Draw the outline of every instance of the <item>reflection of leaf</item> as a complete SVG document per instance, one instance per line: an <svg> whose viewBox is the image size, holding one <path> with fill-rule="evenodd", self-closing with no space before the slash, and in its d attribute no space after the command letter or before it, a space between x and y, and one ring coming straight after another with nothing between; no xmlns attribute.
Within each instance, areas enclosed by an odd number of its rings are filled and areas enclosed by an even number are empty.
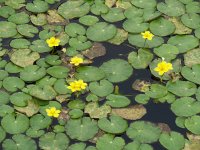
<svg viewBox="0 0 200 150"><path fill-rule="evenodd" d="M100 43L96 43L96 41L91 48L83 52L82 53L82 54L90 59L94 59L94 58L102 56L106 54L106 50L104 46Z"/></svg>
<svg viewBox="0 0 200 150"><path fill-rule="evenodd" d="M112 113L122 117L123 118L129 120L137 120L141 118L147 113L145 107L141 105L134 105L132 106L131 106L127 108L112 109Z"/></svg>
<svg viewBox="0 0 200 150"><path fill-rule="evenodd" d="M32 116L38 112L39 110L39 106L37 102L38 101L36 101L32 99L33 100L29 100L28 103L29 104L25 107L21 107L15 106L14 108L18 111L22 113L25 113L28 117Z"/></svg>

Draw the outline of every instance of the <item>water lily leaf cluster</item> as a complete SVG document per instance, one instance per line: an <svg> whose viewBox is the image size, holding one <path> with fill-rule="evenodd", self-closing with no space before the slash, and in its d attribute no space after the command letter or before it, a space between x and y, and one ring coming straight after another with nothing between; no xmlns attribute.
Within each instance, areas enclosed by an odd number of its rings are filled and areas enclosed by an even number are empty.
<svg viewBox="0 0 200 150"><path fill-rule="evenodd" d="M20 0L0 0L0 142L2 150L34 150L38 149L51 150L76 150L153 150L156 142L160 144L163 148L171 150L180 150L199 146L199 142L197 138L200 134L200 59L200 2L196 0L68 0L34 0L30 1ZM186 136L156 122L142 118L148 114L148 103L167 103L170 110L176 117L175 124L186 132L190 132L193 136ZM120 47L123 54L116 55L118 51L116 47ZM133 83L133 91L126 93ZM149 76L148 80L143 78L144 74ZM124 82L129 86L123 87ZM114 49L110 49L110 45L114 46ZM111 58L106 57L111 54Z"/></svg>

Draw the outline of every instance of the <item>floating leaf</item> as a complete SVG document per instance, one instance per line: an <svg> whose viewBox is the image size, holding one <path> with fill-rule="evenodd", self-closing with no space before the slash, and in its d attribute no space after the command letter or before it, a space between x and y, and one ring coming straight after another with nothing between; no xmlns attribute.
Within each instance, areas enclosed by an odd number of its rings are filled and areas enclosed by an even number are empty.
<svg viewBox="0 0 200 150"><path fill-rule="evenodd" d="M110 22L117 22L123 20L125 17L123 11L123 9L119 8L110 8L108 12L106 14L102 14L101 16L105 21Z"/></svg>
<svg viewBox="0 0 200 150"><path fill-rule="evenodd" d="M3 127L0 127L0 142L2 142L6 136L6 132L1 128Z"/></svg>
<svg viewBox="0 0 200 150"><path fill-rule="evenodd" d="M32 23L37 26L42 26L46 24L47 24L47 18L45 14L39 14L35 15L31 15L30 18Z"/></svg>
<svg viewBox="0 0 200 150"><path fill-rule="evenodd" d="M2 145L3 149L12 150L10 149L15 150L22 149L26 150L24 149L31 150L37 150L36 142L32 139L29 137L22 134L16 134L18 135L13 135L12 139L8 139L4 140L3 144Z"/></svg>
<svg viewBox="0 0 200 150"><path fill-rule="evenodd" d="M129 52L128 58L128 62L131 63L132 66L136 69L145 69L149 64L152 60L153 59L153 55L150 51L143 49L139 49L138 52L134 52L134 51L130 53Z"/></svg>
<svg viewBox="0 0 200 150"><path fill-rule="evenodd" d="M17 114L16 116L13 114L8 114L2 118L1 123L2 126L5 131L10 134L17 134L25 132L27 130L29 126L29 121L28 117L22 114Z"/></svg>
<svg viewBox="0 0 200 150"><path fill-rule="evenodd" d="M79 18L79 22L83 24L83 25L90 26L95 24L100 20L95 16L90 15L86 15L84 16L83 16Z"/></svg>
<svg viewBox="0 0 200 150"><path fill-rule="evenodd" d="M200 102L195 100L194 98L188 97L183 97L176 100L176 101L172 103L171 108L172 111L178 116L187 117L195 115L199 113L200 113Z"/></svg>
<svg viewBox="0 0 200 150"><path fill-rule="evenodd" d="M3 21L1 21L0 24L0 38L9 38L15 36L17 33L16 26L17 25L11 22Z"/></svg>
<svg viewBox="0 0 200 150"><path fill-rule="evenodd" d="M33 3L27 3L26 8L28 11L35 13L39 13L46 12L48 10L49 6L47 2L40 0L34 0Z"/></svg>
<svg viewBox="0 0 200 150"><path fill-rule="evenodd" d="M113 38L116 34L117 33L117 29L114 25L106 23L107 22L101 22L97 23L93 25L88 28L86 34L89 39L93 41L101 42L106 41Z"/></svg>
<svg viewBox="0 0 200 150"><path fill-rule="evenodd" d="M129 143L124 147L124 150L130 150L134 149L139 150L153 150L152 146L151 146L148 144L141 144L140 142L136 141Z"/></svg>
<svg viewBox="0 0 200 150"><path fill-rule="evenodd" d="M127 61L120 59L112 59L108 61L103 63L100 68L101 69L105 72L106 76L107 79L111 82L115 83L124 81L130 77L132 75L133 71L132 67L131 67Z"/></svg>
<svg viewBox="0 0 200 150"><path fill-rule="evenodd" d="M125 142L123 138L119 137L114 137L114 135L110 134L105 134L97 140L96 146L98 149L99 150L122 150L125 145Z"/></svg>
<svg viewBox="0 0 200 150"><path fill-rule="evenodd" d="M48 127L50 124L51 126L52 121L50 117L46 116L46 117L40 114L35 114L37 115L32 116L30 120L30 125L32 129L37 130L44 129Z"/></svg>
<svg viewBox="0 0 200 150"><path fill-rule="evenodd" d="M30 19L29 20L29 15L28 14L24 12L19 12L21 13L16 13L11 15L8 19L9 22L12 22L16 24L24 24L29 23Z"/></svg>
<svg viewBox="0 0 200 150"><path fill-rule="evenodd" d="M200 48L195 49L191 50L184 54L184 62L186 66L191 67L196 64L200 64L199 55L200 57Z"/></svg>
<svg viewBox="0 0 200 150"><path fill-rule="evenodd" d="M92 120L88 117L84 117L81 119L72 119L68 120L66 125L65 128L66 126L66 131L70 138L72 139L76 139L80 141L86 141L94 137L95 135L98 131L98 129L97 124L95 120Z"/></svg>
<svg viewBox="0 0 200 150"><path fill-rule="evenodd" d="M155 20L153 20L150 24L150 29L153 34L160 36L166 36L172 34L175 30L175 25L171 22L161 17L162 18L159 18Z"/></svg>
<svg viewBox="0 0 200 150"><path fill-rule="evenodd" d="M54 87L55 91L60 94L64 94L71 93L71 92L67 87L67 85L65 79L59 79L55 82Z"/></svg>
<svg viewBox="0 0 200 150"><path fill-rule="evenodd" d="M112 107L124 107L128 106L131 102L130 99L129 99L126 97L122 95L119 95L111 94L107 96L106 99L106 104L110 105Z"/></svg>
<svg viewBox="0 0 200 150"><path fill-rule="evenodd" d="M28 40L24 39L15 39L11 41L10 44L11 47L17 49L27 49L29 47L30 43Z"/></svg>
<svg viewBox="0 0 200 150"><path fill-rule="evenodd" d="M89 90L94 94L100 97L104 97L112 93L114 89L113 84L106 80L103 80L99 81L99 83L97 82L91 82L89 85Z"/></svg>
<svg viewBox="0 0 200 150"><path fill-rule="evenodd" d="M131 0L131 3L137 7L142 8L149 8L157 6L156 5L156 0Z"/></svg>
<svg viewBox="0 0 200 150"><path fill-rule="evenodd" d="M27 37L31 37L29 38L36 36L34 35L40 31L35 27L35 26L27 24L21 24L23 25L18 25L17 28L18 32L22 35Z"/></svg>
<svg viewBox="0 0 200 150"><path fill-rule="evenodd" d="M108 41L109 43L113 44L118 45L122 44L126 39L127 41L128 36L128 32L124 31L126 30L121 29L117 29L117 33L113 38Z"/></svg>
<svg viewBox="0 0 200 150"><path fill-rule="evenodd" d="M141 143L151 143L155 142L159 139L161 132L160 128L153 124L153 123L142 121L139 121L131 123L129 127L126 132L127 136L132 139L139 141Z"/></svg>
<svg viewBox="0 0 200 150"><path fill-rule="evenodd" d="M13 107L12 107L8 105L2 104L0 107L0 116L3 117L7 115L8 114L12 114L14 111Z"/></svg>
<svg viewBox="0 0 200 150"><path fill-rule="evenodd" d="M195 94L195 93L197 89L195 84L191 82L187 81L183 81L177 80L179 81L173 82L169 81L167 84L167 87L168 91L178 96L190 96L194 94Z"/></svg>
<svg viewBox="0 0 200 150"><path fill-rule="evenodd" d="M165 132L163 133L162 133L159 139L159 141L166 149L173 150L178 150L183 149L185 144L185 140L183 136L179 133L175 132L170 132L169 134Z"/></svg>
<svg viewBox="0 0 200 150"><path fill-rule="evenodd" d="M108 118L100 118L98 122L98 125L100 129L108 133L117 134L119 134L125 132L128 127L128 125L127 121L122 118L119 116L111 115L108 120Z"/></svg>
<svg viewBox="0 0 200 150"><path fill-rule="evenodd" d="M24 67L24 68L20 73L20 78L24 81L28 82L32 81L36 81L42 78L46 75L46 69L42 67L40 67L36 65L31 65Z"/></svg>
<svg viewBox="0 0 200 150"><path fill-rule="evenodd" d="M65 28L65 32L70 36L73 37L77 37L79 35L85 35L86 31L84 27L81 25L77 23L72 23L68 24Z"/></svg>
<svg viewBox="0 0 200 150"><path fill-rule="evenodd" d="M88 113L89 114L91 118L100 118L107 117L107 114L111 112L111 107L108 105L104 105L99 107L98 103L96 102L92 102L90 103L89 103L85 106L84 113Z"/></svg>
<svg viewBox="0 0 200 150"><path fill-rule="evenodd" d="M10 58L11 61L15 64L21 67L25 67L29 65L32 65L36 60L40 58L40 55L36 52L31 52L31 50L27 49L20 49L18 50L13 53L12 54Z"/></svg>
<svg viewBox="0 0 200 150"><path fill-rule="evenodd" d="M9 101L10 95L6 92L4 91L0 91L0 105L7 104Z"/></svg>
<svg viewBox="0 0 200 150"><path fill-rule="evenodd" d="M15 92L17 93L13 93L10 97L10 102L16 106L23 107L27 106L29 100L33 99L32 98L31 96L22 92Z"/></svg>
<svg viewBox="0 0 200 150"><path fill-rule="evenodd" d="M47 69L47 73L56 78L66 78L69 71L69 69L63 66L54 66L52 67L51 67Z"/></svg>
<svg viewBox="0 0 200 150"><path fill-rule="evenodd" d="M57 10L48 10L47 20L49 24L58 25L65 25L67 21L61 16L58 14Z"/></svg>
<svg viewBox="0 0 200 150"><path fill-rule="evenodd" d="M198 46L199 42L199 40L192 35L177 35L175 36L170 38L167 43L175 46L179 49L179 53L184 53Z"/></svg>
<svg viewBox="0 0 200 150"><path fill-rule="evenodd" d="M162 85L158 84L151 84L150 90L144 93L147 95L152 98L160 98L166 96L168 92L166 87Z"/></svg>
<svg viewBox="0 0 200 150"><path fill-rule="evenodd" d="M103 71L96 67L92 66L83 66L85 67L80 67L76 70L77 72L76 71L75 76L77 79L81 79L85 81L85 82L89 82L96 81L103 79L105 77L105 73Z"/></svg>
<svg viewBox="0 0 200 150"><path fill-rule="evenodd" d="M200 15L199 15L195 13L189 13L191 14L186 14L182 15L181 20L183 24L190 28L195 29L199 28L200 26Z"/></svg>
<svg viewBox="0 0 200 150"><path fill-rule="evenodd" d="M58 133L56 134L52 132L47 132L46 134L40 137L39 142L39 147L42 149L54 150L59 149L67 149L68 146L70 141L69 142L69 138L63 133Z"/></svg>
<svg viewBox="0 0 200 150"><path fill-rule="evenodd" d="M3 82L3 86L7 91L14 92L18 90L18 89L22 89L25 85L24 81L17 77L8 77L4 79Z"/></svg>
<svg viewBox="0 0 200 150"><path fill-rule="evenodd" d="M84 2L84 0L79 0L77 1L68 1L59 6L58 11L59 14L66 19L71 19L84 16L85 15L89 12L90 8L90 5L89 4Z"/></svg>
<svg viewBox="0 0 200 150"><path fill-rule="evenodd" d="M185 122L185 127L190 131L195 134L200 135L200 116L196 115L195 115L191 117L186 119Z"/></svg>
<svg viewBox="0 0 200 150"><path fill-rule="evenodd" d="M157 8L158 10L166 15L171 16L180 16L184 14L185 12L185 8L184 4L177 0L165 0L165 4L164 2L158 3Z"/></svg>

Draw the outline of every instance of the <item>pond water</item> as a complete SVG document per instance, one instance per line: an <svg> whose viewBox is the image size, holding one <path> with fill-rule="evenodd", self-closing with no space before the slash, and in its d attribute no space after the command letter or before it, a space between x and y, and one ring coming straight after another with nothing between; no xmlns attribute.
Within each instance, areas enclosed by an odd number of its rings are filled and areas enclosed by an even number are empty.
<svg viewBox="0 0 200 150"><path fill-rule="evenodd" d="M119 94L127 97L130 101L129 107L130 106L139 104L135 101L135 97L139 94L144 94L144 92L137 91L133 89L132 84L137 80L144 80L151 83L152 84L161 84L165 87L166 83L167 85L168 80L173 80L168 76L163 78L167 78L162 81L162 76L160 80L158 75L156 78L149 67L150 63L159 57L154 54L154 55L148 65L149 66L144 69L133 69L133 74L126 80L122 82L112 82L113 87L118 85L119 89ZM187 138L186 134L189 130L185 128L181 128L176 125L175 121L177 117L173 111L171 109L171 104L166 102L164 103L155 103L152 98L143 106L145 107L147 112L140 120L147 122L151 122L156 124L161 123L168 125L171 130L177 132L181 134L186 138ZM102 66L103 63L108 62L112 59L119 59L127 61L128 57L131 52L138 52L139 47L143 47L139 44L141 46L134 46L134 44L130 44L128 39L119 45L115 45L104 41L100 43L102 43L106 50L106 54L103 56L98 57L93 59L91 64L88 64L88 66L93 66L97 68ZM22 91L27 94L37 98L37 99L33 101L37 101L41 107L37 112L42 115L47 116L45 110L45 106L52 106L46 101L40 100L37 96L39 95L30 94L32 86L28 87L28 85L32 85L39 84L38 80L45 76L43 76L37 80L33 80L26 77L20 76L24 66L21 63L18 68L13 68L17 70L19 69L20 71L13 73L9 73L8 77L18 77L23 78L26 84L21 88L17 88L17 90L14 89L13 91L4 87L7 85L3 83L5 79L1 82L2 86L1 91L7 91L7 92L9 96L16 92L20 92ZM0 149L11 150L16 150L11 147L18 146L21 144L12 143L10 147L9 146L9 142L7 141L3 141L3 139L10 139L14 136L12 135L17 135L18 133L26 135L28 133L18 131L19 130L15 129L11 130L12 126L6 127L6 123L10 121L11 120L16 124L17 121L10 119L10 120L8 118L7 122L1 123L0 130L0 134L4 135L5 133L5 138L3 135L2 138L2 142L1 139L1 135L0 136L0 143L1 141ZM10 58L12 57L13 53L11 53L14 46L10 46L11 41L12 41L14 36L11 36L11 38L2 38L2 48L8 49L7 54L9 55L6 55L2 56L2 60L5 60L9 63L11 62ZM54 51L50 49L48 52L39 52L41 50L38 50L40 56L41 58L45 58L49 56L49 54L63 56L61 51L65 48L66 48L65 43L64 46L54 47ZM48 138L44 138L42 142L41 142L40 137L34 138L36 137L32 137L33 138L37 145L37 149L54 150L52 149L48 149L48 144L50 144L53 140L51 139L49 143L44 140L47 140L48 142ZM190 2L190 0L184 0L176 1L179 4L174 4L172 0L169 3L174 6L177 6L177 10L181 9L180 10L180 14L181 13L183 5L185 9L185 4L182 4L187 2L192 4L190 5L194 5L194 9L195 8L199 6L200 9L200 2L198 1L193 2L195 3ZM43 26L37 26L39 32L35 32L33 37L28 37L22 34L26 31L19 29L23 31L19 31L22 36L21 37L33 43L38 39L42 37L38 33L43 30ZM58 94L62 95L66 95L68 96L63 103L59 107L58 102L55 105L56 108L64 108L68 105L68 101L66 101L66 99L69 100L68 99L72 100L77 99L76 94L68 95L72 94L68 91L64 94ZM15 99L4 103L16 109L18 109L18 111L23 113L24 113L22 109L21 112L20 109L22 107L17 106L18 104L20 105L24 103L19 100L19 99L12 98ZM59 124L58 118L53 118L50 126L43 128L42 128L45 132L52 132L54 131L54 127ZM179 59L183 62L177 67L180 67L186 66L184 60L183 56L186 52L186 51L183 53L179 53L179 52L175 54L175 58L169 60L171 61L174 59ZM67 0L60 0L60 2L56 2L53 4L47 4L49 5L49 9L48 10L58 9L61 5L62 4L67 2ZM126 144L131 143L133 140L127 136L127 134L125 131L121 134L114 134L116 138L117 137L122 137L125 141ZM154 150L163 150L165 149L161 144L160 142L152 142L154 143L149 142L151 146L152 146ZM170 33L166 36L160 36L163 34L158 32L158 35L163 38L163 43L167 43L169 39L173 37L174 36L174 32ZM16 5L13 5L14 1L10 0L6 4L5 0L0 0L0 9L6 5L9 5L13 7ZM191 81L191 83L191 84L195 84L187 89L194 88L197 90L198 86L199 83L190 79L186 79L184 78L181 80L186 81ZM67 74L70 70L71 75L75 73L76 67L71 66L66 64L64 65L70 69L66 71ZM75 144L80 142L81 140L77 140L77 138L72 136L72 140L71 138L70 141L69 145ZM124 20L121 21L116 22L118 23L111 23L116 26L115 27L119 28L123 28L123 26ZM34 13L27 11L26 10L26 9L22 7L23 8L15 11L18 12L25 12L30 15ZM52 75L56 80L59 79L65 81L61 76L61 78L55 73L56 71L52 73ZM87 103L89 102L85 101L85 99L87 95L87 93L86 93L79 97L82 101L83 101ZM82 140L88 145L90 145L94 146L97 145L93 143L88 140ZM183 97L188 97L197 98L193 95L197 95L196 90L192 95L189 94ZM75 18L77 19L72 19L71 18L70 23L79 23L79 19ZM164 11L163 15L167 21L169 16L166 16L166 14L170 14L170 12L166 12L163 10ZM8 19L4 17L0 17L0 22L3 22L8 20ZM191 27L192 28L192 32L187 34L189 35L193 35L198 36L193 32L197 31ZM180 98L181 96L177 94L179 91L172 94L176 98ZM0 121L6 120L5 114L0 117ZM39 64L36 60L40 59L38 58L30 65L37 65ZM196 46L191 45L192 49L200 47L198 42ZM128 126L131 126L129 125L135 121L130 120L127 120L128 124ZM14 100L18 100L22 103L19 103L15 106ZM30 3L35 2L32 0L26 0L25 3ZM16 115L19 113L9 112L5 112L9 114L8 115L12 114ZM103 18L99 17L99 22L101 22L105 21ZM198 110L197 113L188 116L186 117L190 117L199 114ZM55 62L50 62L48 67L47 68L57 61L57 59L56 58ZM46 95L44 94L47 98L54 92L51 93L51 92ZM4 70L6 64L2 66L2 61L1 62L2 67L1 65L2 70ZM185 43L182 43L179 45L175 43L175 48ZM100 102L99 103L102 107L105 101ZM43 9L45 8L40 8L39 6L35 6L37 10L38 9ZM164 0L157 0L157 4L159 2L164 2ZM200 22L200 14L199 16L200 10L197 14L199 17L199 24ZM16 86L20 86L21 82L17 82ZM151 49L150 47L150 50L153 54L153 47L154 49L153 45ZM33 23L29 22L29 25L35 26ZM173 72L175 72L179 74L181 70L177 71L177 70ZM30 109L37 106L33 104ZM82 116L89 117L87 113ZM57 150L65 150L65 148L63 148L63 149L58 146L60 149ZM141 3L143 3L147 0L141 0ZM18 37L16 35L15 39L20 38L19 34ZM26 148L22 150L30 150L25 146ZM63 91L57 87L57 88L58 91ZM34 136L34 133L29 133L32 136ZM51 3L51 0L47 0L47 2ZM195 38L195 40L199 42L199 39ZM72 56L68 57L67 55L66 59L68 59ZM26 72L32 72L33 69ZM68 84L70 80L68 75L68 80L69 80L67 84ZM29 119L33 117L28 115ZM195 133L191 132L195 135L200 135ZM12 60L12 62L16 63L19 63ZM93 15L90 11L89 15ZM28 48L30 48L30 44L28 44ZM19 57L21 56L18 56L18 61L20 61ZM35 92L39 89L35 88ZM145 46L146 42L146 40L143 45ZM199 34L200 32L200 25L199 27ZM36 48L35 50L31 50L37 52ZM22 146L24 143L25 139L22 143ZM80 8L77 8L78 12ZM176 15L180 17L182 15ZM0 29L0 32L4 31ZM0 39L2 34L0 33ZM41 63L40 65L46 65ZM35 71L33 74L37 74ZM56 81L51 85L52 87L53 85ZM49 84L51 83L49 82L45 82ZM103 96L103 99L105 99L105 96ZM0 106L3 105L0 102ZM4 114L1 111L0 114ZM22 131L24 130L22 129L18 129ZM63 131L64 134L67 131ZM149 143L147 142L143 142L147 144ZM52 25L49 29L51 30ZM39 45L38 48L41 46L43 45ZM42 143L40 147L40 142ZM41 1L39 0L34 0L37 1ZM83 1L81 0L76 0L79 1ZM196 3L195 2L199 2L198 4ZM35 11L31 9L30 7L30 10ZM36 15L38 13L36 12L35 12ZM189 26L191 25L188 22ZM59 75L62 76L62 73ZM63 128L62 123L59 123L61 124ZM17 142L20 143L20 140ZM145 149L140 149L143 150L147 150ZM173 149L176 150L180 150L178 149ZM180 5L180 1L182 2ZM188 5L188 9L190 8ZM153 19L157 19L156 17ZM188 44L189 46L190 48L190 44ZM123 68L121 71L123 72ZM32 92L34 93L34 89ZM65 113L65 117L67 116ZM23 126L23 122L21 125ZM198 150L200 149L196 149L194 150ZM128 2L129 0L125 1ZM151 5L151 1L150 4L148 5ZM163 21L158 20L161 22ZM158 44L159 47L162 43L160 45ZM40 71L38 74L41 73ZM21 123L23 120L22 118ZM159 27L162 28L162 26ZM45 41L44 38L43 41ZM62 118L61 121L63 121ZM150 0L153 1L155 0ZM1 23L0 26L1 28ZM86 27L88 26L83 26ZM168 31L163 31L166 32ZM17 66L16 64L15 67ZM41 85L42 87L42 82ZM77 104L80 105L82 104ZM75 106L78 107L80 106ZM89 128L88 131L89 133ZM74 134L76 133L71 133ZM83 137L78 137L81 138ZM21 150L23 149L18 149ZM75 150L77 149L72 149ZM90 149L93 150L95 149ZM104 149L99 149L102 150ZM150 150L152 149L147 149Z"/></svg>

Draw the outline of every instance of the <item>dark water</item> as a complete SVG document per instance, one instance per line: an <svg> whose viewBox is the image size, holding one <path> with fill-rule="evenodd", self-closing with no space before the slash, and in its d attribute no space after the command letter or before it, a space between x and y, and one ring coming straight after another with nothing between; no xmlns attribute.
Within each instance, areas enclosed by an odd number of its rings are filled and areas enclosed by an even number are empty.
<svg viewBox="0 0 200 150"><path fill-rule="evenodd" d="M186 130L184 130L176 126L175 121L176 117L172 112L170 109L170 105L166 103L162 104L156 104L151 101L149 103L145 105L146 110L147 108L147 114L140 120L150 121L154 123L164 123L168 124L171 129L171 130L176 131L180 133L185 134ZM94 62L90 65L95 66L100 66L102 63L111 59L118 58L127 60L128 54L133 51L137 51L137 48L133 47L134 46L129 45L127 41L124 42L124 43L118 46L107 43L103 43L107 51L106 55L105 56L94 59ZM132 103L132 104L136 104L135 100L134 99L136 95L140 93L140 92L133 90L131 86L133 82L137 79L145 80L151 82L151 83L158 82L158 81L152 78L149 68L145 69L139 70L134 70L133 74L129 79L124 82L116 84L119 86L121 94L126 95L131 99ZM155 150L162 150L164 149L159 143L156 143L152 144ZM8 38L7 40L3 40L3 47L6 48L10 48L6 45L9 45L10 41ZM62 3L68 1L66 0L61 0L61 2L54 5L52 5L51 9L55 9ZM133 141L131 140L124 134L120 135L126 140L126 143ZM115 23L116 27L122 28L122 26L123 20L122 22ZM75 19L70 22L76 22L79 20ZM11 138L11 135L7 135L7 138ZM34 139L37 143L38 145L38 139ZM70 143L74 143L79 141L73 141ZM28 0L29 3L33 0ZM164 1L162 0L156 0L159 1ZM56 121L53 123L57 124ZM0 149L2 149L1 146L0 144ZM0 17L0 21L2 21L1 19ZM102 20L101 17L100 20Z"/></svg>

